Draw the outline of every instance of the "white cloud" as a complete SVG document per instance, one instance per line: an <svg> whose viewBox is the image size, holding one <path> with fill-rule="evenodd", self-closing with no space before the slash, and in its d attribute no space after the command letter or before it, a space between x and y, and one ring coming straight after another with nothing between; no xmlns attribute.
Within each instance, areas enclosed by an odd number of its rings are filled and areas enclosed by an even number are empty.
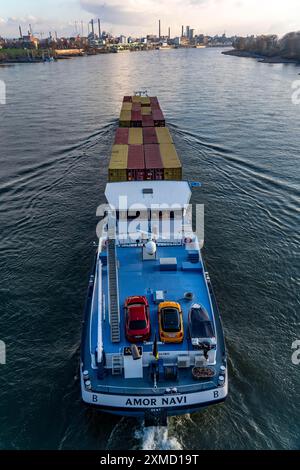
<svg viewBox="0 0 300 470"><path fill-rule="evenodd" d="M299 7L299 0L262 0L139 0L80 0L81 7L92 16L99 17L105 25L115 26L114 30L119 32L121 26L125 32L140 33L157 31L157 21L160 17L165 33L169 25L175 34L179 34L182 24L189 24L198 31L214 34L225 30L230 34L255 34L264 33L273 30L273 25L280 24L279 35L288 30L294 19Z"/></svg>
<svg viewBox="0 0 300 470"><path fill-rule="evenodd" d="M30 15L17 17L18 16L12 16L5 19L0 17L0 23L1 27L0 32L0 36L7 37L19 37L19 25L21 27L23 34L26 34L29 29L29 25L31 25L33 32L39 37L42 33L43 37L47 37L50 32L54 33L56 31L62 35L73 35L75 27L74 22L60 20L48 19L41 17L37 17L31 14Z"/></svg>
<svg viewBox="0 0 300 470"><path fill-rule="evenodd" d="M115 34L123 33L137 35L149 33L158 33L158 19L162 19L162 31L165 35L170 25L172 35L179 35L181 31L181 25L190 25L197 33L202 32L208 34L222 33L225 29L227 34L245 34L276 33L283 34L292 29L297 29L296 21L299 16L299 0L239 0L54 0L51 9L52 19L46 18L46 12L38 8L27 11L24 7L21 13L26 12L27 16L0 18L0 36L19 36L18 27L20 23L26 33L30 22L35 31L43 31L45 35L56 30L59 34L72 35L75 29L74 22L84 20L84 26L86 32L89 19L101 17L103 28L110 30ZM67 8L62 6L67 4Z"/></svg>

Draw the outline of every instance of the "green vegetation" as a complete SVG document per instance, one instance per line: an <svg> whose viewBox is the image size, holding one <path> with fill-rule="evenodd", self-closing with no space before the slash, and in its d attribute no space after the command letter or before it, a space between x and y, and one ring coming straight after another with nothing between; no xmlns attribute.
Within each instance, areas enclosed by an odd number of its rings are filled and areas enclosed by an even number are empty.
<svg viewBox="0 0 300 470"><path fill-rule="evenodd" d="M267 57L280 57L284 59L295 60L300 61L300 31L298 32L293 32L286 34L283 38L279 39L277 35L265 35L254 37L255 36L247 37L238 37L233 43L233 47L237 50L243 52L247 52Z"/></svg>
<svg viewBox="0 0 300 470"><path fill-rule="evenodd" d="M0 49L0 62L11 61L17 61L37 59L41 59L43 55L43 50L31 50L33 49L28 50L21 48L2 48L4 49Z"/></svg>

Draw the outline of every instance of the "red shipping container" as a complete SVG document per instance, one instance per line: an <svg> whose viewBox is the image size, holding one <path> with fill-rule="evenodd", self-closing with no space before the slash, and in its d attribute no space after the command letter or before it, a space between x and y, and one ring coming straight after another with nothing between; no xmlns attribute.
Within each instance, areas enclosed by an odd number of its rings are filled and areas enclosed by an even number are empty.
<svg viewBox="0 0 300 470"><path fill-rule="evenodd" d="M156 108L159 107L159 102L157 98L158 97L151 97L150 100L151 106L152 108Z"/></svg>
<svg viewBox="0 0 300 470"><path fill-rule="evenodd" d="M132 111L141 111L141 104L139 103L133 103L132 106Z"/></svg>
<svg viewBox="0 0 300 470"><path fill-rule="evenodd" d="M128 163L127 165L128 169L145 169L145 167L144 150L143 145L129 145L128 152Z"/></svg>
<svg viewBox="0 0 300 470"><path fill-rule="evenodd" d="M154 127L147 127L143 128L143 140L144 144L158 144L158 141L156 132Z"/></svg>
<svg viewBox="0 0 300 470"><path fill-rule="evenodd" d="M124 96L123 102L132 102L132 97L130 96Z"/></svg>
<svg viewBox="0 0 300 470"><path fill-rule="evenodd" d="M131 116L131 120L134 121L142 121L142 115L140 111L132 111Z"/></svg>
<svg viewBox="0 0 300 470"><path fill-rule="evenodd" d="M144 145L145 157L145 164L146 168L145 173L145 180L164 180L164 170L160 152L159 145L151 144Z"/></svg>
<svg viewBox="0 0 300 470"><path fill-rule="evenodd" d="M152 113L153 115L153 120L156 121L164 121L165 119L163 114L161 110L159 109L153 109Z"/></svg>
<svg viewBox="0 0 300 470"><path fill-rule="evenodd" d="M146 169L163 169L163 165L161 156L160 151L159 145L153 144L146 144L145 146L144 144L145 159L145 163Z"/></svg>
<svg viewBox="0 0 300 470"><path fill-rule="evenodd" d="M142 118L142 126L145 127L154 127L154 121L152 117L152 116L147 115L143 115Z"/></svg>
<svg viewBox="0 0 300 470"><path fill-rule="evenodd" d="M131 114L131 120L130 127L141 128L142 126L142 116L141 111L132 111Z"/></svg>
<svg viewBox="0 0 300 470"><path fill-rule="evenodd" d="M128 153L128 164L127 177L128 181L141 181L145 179L145 167L144 150L143 145L130 145Z"/></svg>
<svg viewBox="0 0 300 470"><path fill-rule="evenodd" d="M128 144L129 136L129 128L118 128L116 132L115 138L115 142L114 143L118 145L126 145Z"/></svg>

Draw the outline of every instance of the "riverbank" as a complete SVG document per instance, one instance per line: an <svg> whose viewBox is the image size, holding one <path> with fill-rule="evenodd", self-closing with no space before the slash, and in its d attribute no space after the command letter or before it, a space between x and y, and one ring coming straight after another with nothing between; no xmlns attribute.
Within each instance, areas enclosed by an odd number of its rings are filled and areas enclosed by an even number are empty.
<svg viewBox="0 0 300 470"><path fill-rule="evenodd" d="M18 48L0 49L0 66L19 64L27 64L47 62L51 61L71 59L75 57L81 57L115 53L136 52L143 52L159 50L197 49L210 48L229 47L227 46L218 45L202 46L192 45L160 47L156 45L140 45L128 46L112 44L108 46L98 47L89 47L82 49L45 49L29 50Z"/></svg>
<svg viewBox="0 0 300 470"><path fill-rule="evenodd" d="M222 52L222 54L227 55L238 57L251 58L253 58L257 60L262 63L277 64L293 64L300 65L299 61L295 59L284 58L279 56L268 57L257 53L248 51L243 51L234 49L232 50Z"/></svg>

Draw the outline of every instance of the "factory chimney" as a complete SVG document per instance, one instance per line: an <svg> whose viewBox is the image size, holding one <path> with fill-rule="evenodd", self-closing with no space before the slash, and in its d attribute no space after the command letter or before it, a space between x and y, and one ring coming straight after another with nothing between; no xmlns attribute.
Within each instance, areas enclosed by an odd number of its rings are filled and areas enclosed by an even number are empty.
<svg viewBox="0 0 300 470"><path fill-rule="evenodd" d="M20 24L19 28L20 38L22 39L23 38L21 26Z"/></svg>
<svg viewBox="0 0 300 470"><path fill-rule="evenodd" d="M170 40L171 37L171 33L170 26L168 30L168 36Z"/></svg>
<svg viewBox="0 0 300 470"><path fill-rule="evenodd" d="M159 20L159 39L161 39L161 20Z"/></svg>
<svg viewBox="0 0 300 470"><path fill-rule="evenodd" d="M92 31L93 39L94 37L94 20L93 19L91 21Z"/></svg>
<svg viewBox="0 0 300 470"><path fill-rule="evenodd" d="M98 19L98 28L99 40L101 37L101 26L100 19Z"/></svg>
<svg viewBox="0 0 300 470"><path fill-rule="evenodd" d="M182 30L181 37L185 36L184 35L184 27L182 24Z"/></svg>

